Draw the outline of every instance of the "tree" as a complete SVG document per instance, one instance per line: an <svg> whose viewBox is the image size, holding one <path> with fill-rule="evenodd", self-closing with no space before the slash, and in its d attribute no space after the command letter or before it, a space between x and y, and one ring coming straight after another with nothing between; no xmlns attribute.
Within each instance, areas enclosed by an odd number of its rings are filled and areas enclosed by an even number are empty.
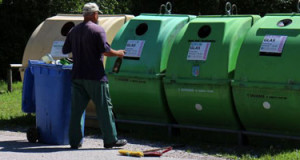
<svg viewBox="0 0 300 160"><path fill-rule="evenodd" d="M298 0L242 0L244 1L238 0L234 0L233 3L237 4L239 11L239 13L244 14L258 14L262 16L263 16L268 13L287 13L298 12L296 7L298 2Z"/></svg>
<svg viewBox="0 0 300 160"><path fill-rule="evenodd" d="M26 44L32 33L39 24L47 18L55 15L59 13L65 13L72 14L81 13L82 8L85 3L90 2L89 0L3 0L2 4L0 4L0 71L0 79L6 79L6 72L8 68L10 63L21 63L22 61L23 54ZM120 8L118 0L97 0L96 2L100 7L104 14L113 14L116 12L122 13L124 11L129 11L125 7L124 9ZM13 78L20 77L16 72ZM125 5L124 0L121 4Z"/></svg>
<svg viewBox="0 0 300 160"><path fill-rule="evenodd" d="M158 13L160 5L164 4L168 1L172 2L173 8L172 13L181 14L204 15L208 15L225 14L225 6L226 2L230 2L237 5L239 14L258 14L263 16L267 13L286 13L297 12L297 7L298 0L190 0L186 1L180 0L154 0L150 1L146 0L127 0L128 3L128 7L132 14L137 15L141 13Z"/></svg>
<svg viewBox="0 0 300 160"><path fill-rule="evenodd" d="M20 63L22 59L23 52L28 39L37 24L41 22L43 18L47 16L48 12L46 7L47 1L45 0L36 1L24 0L22 1L4 0L0 6L0 22L1 26L0 31L0 79L6 79L6 71L10 63Z"/></svg>
<svg viewBox="0 0 300 160"><path fill-rule="evenodd" d="M21 63L24 50L27 42L34 29L43 21L47 18L55 15L59 13L77 14L81 14L81 10L84 4L91 1L89 0L0 0L0 75L0 79L6 79L6 71L10 63ZM172 13L177 14L206 15L225 14L225 5L228 0L191 0L185 1L181 0L101 0L95 0L104 14L125 14L123 13L138 15L142 13L159 13L161 4L164 4L168 1L172 2ZM297 7L298 0L230 0L231 3L237 5L239 14L259 14L263 16L267 13L286 13L297 12Z"/></svg>

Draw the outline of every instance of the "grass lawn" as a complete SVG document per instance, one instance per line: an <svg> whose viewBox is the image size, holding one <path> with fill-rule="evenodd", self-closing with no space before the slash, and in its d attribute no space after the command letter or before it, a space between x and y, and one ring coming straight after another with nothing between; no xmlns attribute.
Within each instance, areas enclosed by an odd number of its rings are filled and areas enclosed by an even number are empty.
<svg viewBox="0 0 300 160"><path fill-rule="evenodd" d="M197 136L188 136L190 135L169 138L159 133L161 129L155 128L158 130L151 130L152 133L144 130L139 130L135 129L127 131L120 130L120 134L126 137L133 137L139 139L145 139L153 141L165 141L171 143L185 144L187 146L196 146L186 150L189 152L194 152L198 153L214 155L219 157L231 159L246 160L300 160L300 147L298 147L300 143L299 141L292 141L273 139L272 140L262 137L254 141L259 142L265 142L261 144L252 144L248 146L239 146L235 144L230 144L224 143L222 144L209 142L209 143L198 140L197 137L199 137L197 133L195 135ZM35 126L35 116L33 115L29 116L22 112L21 106L22 96L22 83L20 82L13 83L13 92L7 92L7 85L4 81L0 81L0 130L18 130L22 131L26 130L30 126ZM92 135L96 133L99 133L99 129L86 129L86 135ZM197 151L193 150L197 147Z"/></svg>
<svg viewBox="0 0 300 160"><path fill-rule="evenodd" d="M0 129L7 128L12 128L16 126L31 126L35 125L35 116L29 116L23 112L22 111L21 107L22 95L22 83L20 82L13 83L13 91L11 92L7 92L7 85L4 81L0 81Z"/></svg>

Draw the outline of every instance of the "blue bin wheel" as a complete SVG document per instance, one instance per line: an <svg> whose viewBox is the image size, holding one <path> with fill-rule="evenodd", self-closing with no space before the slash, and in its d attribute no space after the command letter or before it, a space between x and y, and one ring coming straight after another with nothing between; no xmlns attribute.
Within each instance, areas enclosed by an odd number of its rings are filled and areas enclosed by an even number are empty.
<svg viewBox="0 0 300 160"><path fill-rule="evenodd" d="M33 127L28 129L26 135L27 133L27 140L32 143L36 143L39 137L38 135L38 131L37 128Z"/></svg>

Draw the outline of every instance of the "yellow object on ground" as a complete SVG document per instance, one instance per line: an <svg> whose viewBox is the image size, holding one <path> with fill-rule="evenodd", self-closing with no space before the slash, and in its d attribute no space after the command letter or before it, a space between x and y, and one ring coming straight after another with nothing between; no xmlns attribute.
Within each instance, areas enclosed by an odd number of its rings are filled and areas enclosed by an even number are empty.
<svg viewBox="0 0 300 160"><path fill-rule="evenodd" d="M143 152L139 151L135 151L123 150L119 150L119 153L122 155L128 156L143 157L144 156Z"/></svg>
<svg viewBox="0 0 300 160"><path fill-rule="evenodd" d="M166 147L165 147L154 149L142 151L135 151L123 150L119 150L119 153L122 155L128 156L143 157L159 157L163 155L164 153L168 152L174 148L170 146Z"/></svg>

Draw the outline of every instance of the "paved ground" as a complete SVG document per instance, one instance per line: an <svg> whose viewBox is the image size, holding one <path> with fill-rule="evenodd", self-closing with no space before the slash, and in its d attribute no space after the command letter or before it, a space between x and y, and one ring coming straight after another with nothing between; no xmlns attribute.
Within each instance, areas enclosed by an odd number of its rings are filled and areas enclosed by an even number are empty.
<svg viewBox="0 0 300 160"><path fill-rule="evenodd" d="M223 160L225 159L201 153L190 153L183 150L177 150L175 149L171 151L166 153L161 157L157 158L149 157L143 157L141 158L122 156L118 154L118 149L103 149L103 144L102 139L89 137L85 137L83 147L78 150L74 150L70 149L68 145L51 145L36 143L29 143L26 138L26 133L7 131L0 131L0 159L3 160L62 160L60 159L67 160L130 160L135 159L152 160L156 160L160 159L165 160L181 160L185 159L187 160L191 159L212 160ZM122 149L134 150L138 150L153 149L155 145L151 144L149 146L147 142L141 142L134 140L130 140L128 145L127 145ZM155 146L162 145L159 144Z"/></svg>

